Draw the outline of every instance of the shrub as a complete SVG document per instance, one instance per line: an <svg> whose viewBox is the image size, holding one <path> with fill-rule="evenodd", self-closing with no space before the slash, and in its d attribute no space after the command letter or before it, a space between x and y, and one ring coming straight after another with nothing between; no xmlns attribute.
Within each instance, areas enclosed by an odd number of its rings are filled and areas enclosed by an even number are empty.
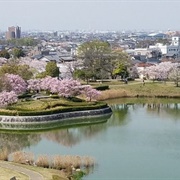
<svg viewBox="0 0 180 180"><path fill-rule="evenodd" d="M18 99L31 98L32 94L25 93L25 94L20 95L19 94Z"/></svg>
<svg viewBox="0 0 180 180"><path fill-rule="evenodd" d="M37 158L36 165L40 167L49 168L50 164L49 166L49 159L47 155L41 155Z"/></svg>
<svg viewBox="0 0 180 180"><path fill-rule="evenodd" d="M68 97L67 99L74 102L83 102L85 101L81 99L76 97Z"/></svg>
<svg viewBox="0 0 180 180"><path fill-rule="evenodd" d="M26 164L33 164L34 160L34 156L33 153L24 152L20 151L19 151L12 153L11 156L12 161L17 163Z"/></svg>
<svg viewBox="0 0 180 180"><path fill-rule="evenodd" d="M109 86L107 85L103 85L105 86L98 86L93 88L100 91L108 90L109 88Z"/></svg>
<svg viewBox="0 0 180 180"><path fill-rule="evenodd" d="M8 149L7 148L3 148L2 150L1 148L0 155L0 160L7 161L8 161L8 157L9 153L8 155Z"/></svg>

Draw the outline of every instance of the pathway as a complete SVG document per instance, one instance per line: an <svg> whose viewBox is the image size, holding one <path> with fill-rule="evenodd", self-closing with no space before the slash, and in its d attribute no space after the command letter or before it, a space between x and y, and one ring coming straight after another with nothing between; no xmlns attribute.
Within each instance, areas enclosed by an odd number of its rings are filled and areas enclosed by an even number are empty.
<svg viewBox="0 0 180 180"><path fill-rule="evenodd" d="M11 169L13 170L21 173L24 174L29 177L29 180L44 180L43 176L39 173L32 170L30 170L26 168L16 165L11 164L11 163L3 161L0 161L0 167Z"/></svg>

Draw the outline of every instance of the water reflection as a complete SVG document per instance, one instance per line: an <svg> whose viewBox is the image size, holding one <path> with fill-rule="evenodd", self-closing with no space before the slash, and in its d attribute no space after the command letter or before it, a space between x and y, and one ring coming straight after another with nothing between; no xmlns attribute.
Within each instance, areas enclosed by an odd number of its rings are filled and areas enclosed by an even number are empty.
<svg viewBox="0 0 180 180"><path fill-rule="evenodd" d="M107 120L109 119L111 115L107 115L107 116L96 118L86 119L86 125L73 126L72 127L70 123L68 127L66 122L63 127L61 122L60 125L60 129L58 124L47 124L44 126L47 126L48 130L44 131L29 131L28 133L27 128L31 130L33 126L36 128L38 128L35 126L42 127L42 125L27 125L26 127L26 131L11 131L8 129L16 127L21 127L20 130L22 130L22 127L26 126L24 125L12 125L8 124L4 125L8 131L2 130L4 131L0 131L0 141L1 143L0 148L7 148L9 151L9 153L16 151L18 151L28 147L33 146L39 143L41 140L46 139L48 140L64 146L69 147L73 146L79 143L84 139L88 139L93 137L105 129ZM83 120L81 119L76 119L77 124ZM43 125L43 129L45 130L45 129Z"/></svg>
<svg viewBox="0 0 180 180"><path fill-rule="evenodd" d="M1 132L0 135L0 149L7 149L9 154L10 153L17 151L21 151L24 148L29 147L35 145L39 144L38 143L41 139L41 135L39 134L28 134L16 133L10 132L12 133L5 132Z"/></svg>
<svg viewBox="0 0 180 180"><path fill-rule="evenodd" d="M126 118L128 114L129 106L129 104L114 104L110 105L113 111L113 114L111 118L108 122L108 125L111 126L117 126L124 125L128 123L128 119Z"/></svg>
<svg viewBox="0 0 180 180"><path fill-rule="evenodd" d="M82 141L95 140L98 135L107 132L110 127L114 128L115 127L126 126L131 122L131 118L129 118L131 112L140 109L145 113L150 114L155 114L162 117L162 116L167 117L167 116L172 117L169 119L179 120L180 114L180 103L150 103L134 104L136 103L127 103L123 104L114 102L110 104L113 111L113 114L105 119L103 123L94 124L79 126L66 127L62 128L57 128L52 130L35 132L20 132L16 131L6 132L0 132L0 148L5 148L9 149L10 153L12 152L21 150L28 147L37 145L40 141L45 140L53 142L53 143L62 145L65 147L72 147L76 145L81 143Z"/></svg>

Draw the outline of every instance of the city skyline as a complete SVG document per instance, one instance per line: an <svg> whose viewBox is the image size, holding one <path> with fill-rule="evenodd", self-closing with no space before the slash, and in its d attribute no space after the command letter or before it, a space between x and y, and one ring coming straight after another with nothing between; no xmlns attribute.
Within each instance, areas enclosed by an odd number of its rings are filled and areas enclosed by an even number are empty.
<svg viewBox="0 0 180 180"><path fill-rule="evenodd" d="M0 26L0 31L7 31L8 26L22 26L22 31L31 30L77 30L145 30L180 30L180 25L178 22L178 18L180 15L179 7L180 3L180 0L134 0L136 1L128 0L114 0L110 1L106 0L83 0L85 1L79 0L54 0L50 1L46 0L30 0L32 1L26 0L0 0L0 6L3 7L0 12L1 19Z"/></svg>

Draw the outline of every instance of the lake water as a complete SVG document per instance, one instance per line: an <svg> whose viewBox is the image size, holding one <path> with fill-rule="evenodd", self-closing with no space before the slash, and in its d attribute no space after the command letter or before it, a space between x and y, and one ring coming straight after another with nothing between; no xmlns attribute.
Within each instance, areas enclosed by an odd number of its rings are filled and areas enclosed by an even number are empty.
<svg viewBox="0 0 180 180"><path fill-rule="evenodd" d="M12 133L1 132L0 136L1 142L1 147L6 146L12 151L24 150L22 151L32 152L37 155L41 154L54 155L87 155L95 158L97 164L94 169L89 175L84 177L85 180L129 180L169 180L180 179L180 100L175 102L165 103L161 104L161 100L157 103L149 103L147 100L142 103L122 103L122 100L118 100L114 101L108 101L109 105L112 107L113 113L106 123L83 126L64 128L54 130L29 133Z"/></svg>

